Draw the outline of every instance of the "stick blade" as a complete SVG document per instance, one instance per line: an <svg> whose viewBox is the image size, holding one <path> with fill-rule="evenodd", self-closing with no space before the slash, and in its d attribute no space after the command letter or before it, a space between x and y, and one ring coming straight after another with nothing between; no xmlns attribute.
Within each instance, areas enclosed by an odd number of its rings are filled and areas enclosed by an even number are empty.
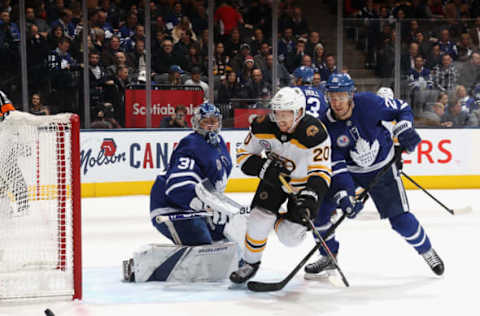
<svg viewBox="0 0 480 316"><path fill-rule="evenodd" d="M248 289L254 292L270 292L277 291L281 290L284 286L283 282L269 283L262 282L256 281L249 281L247 284Z"/></svg>
<svg viewBox="0 0 480 316"><path fill-rule="evenodd" d="M468 206L463 208L457 209L453 209L454 216L455 215L459 215L466 214L472 212L472 210L473 210L471 206Z"/></svg>

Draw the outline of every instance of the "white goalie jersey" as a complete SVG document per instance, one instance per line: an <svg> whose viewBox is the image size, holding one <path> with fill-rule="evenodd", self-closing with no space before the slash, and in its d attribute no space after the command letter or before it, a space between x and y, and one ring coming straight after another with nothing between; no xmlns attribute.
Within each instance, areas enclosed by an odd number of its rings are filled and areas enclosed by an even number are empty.
<svg viewBox="0 0 480 316"><path fill-rule="evenodd" d="M311 177L320 177L328 187L330 185L331 171L331 142L325 127L320 121L309 115L304 116L292 134L281 133L276 124L270 120L269 116L259 116L252 123L249 132L242 145L237 151L237 163L242 170L242 166L254 155L260 156L264 154L277 159L283 161L286 168L291 171L290 176L290 185L298 190L304 187Z"/></svg>

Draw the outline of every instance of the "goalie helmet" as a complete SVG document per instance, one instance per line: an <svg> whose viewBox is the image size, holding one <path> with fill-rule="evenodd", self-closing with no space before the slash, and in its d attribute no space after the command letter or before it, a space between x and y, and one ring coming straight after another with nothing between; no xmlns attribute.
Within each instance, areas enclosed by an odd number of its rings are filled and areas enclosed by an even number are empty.
<svg viewBox="0 0 480 316"><path fill-rule="evenodd" d="M277 92L274 96L271 101L271 110L270 117L273 122L276 122L275 111L293 111L294 115L294 121L292 127L289 129L293 130L297 123L302 119L305 114L306 100L305 96L301 89L296 87L293 88L289 87L284 87Z"/></svg>
<svg viewBox="0 0 480 316"><path fill-rule="evenodd" d="M377 91L377 95L384 98L394 98L394 94L391 88L386 87L382 87Z"/></svg>
<svg viewBox="0 0 480 316"><path fill-rule="evenodd" d="M205 138L207 142L213 145L217 145L220 141L219 134L221 130L222 122L222 116L220 111L215 105L205 102L195 108L194 113L192 119L192 126L194 131L201 135ZM215 118L219 121L217 127L211 130L207 130L201 127L201 120L209 118Z"/></svg>

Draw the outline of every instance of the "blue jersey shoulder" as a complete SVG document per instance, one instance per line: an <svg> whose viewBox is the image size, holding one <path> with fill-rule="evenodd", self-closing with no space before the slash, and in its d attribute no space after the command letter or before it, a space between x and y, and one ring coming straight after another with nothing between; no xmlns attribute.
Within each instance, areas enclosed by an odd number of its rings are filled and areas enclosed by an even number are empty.
<svg viewBox="0 0 480 316"><path fill-rule="evenodd" d="M320 118L324 114L328 108L328 104L324 94L317 88L310 86L298 86L303 92L305 96L306 100L306 112L316 118Z"/></svg>

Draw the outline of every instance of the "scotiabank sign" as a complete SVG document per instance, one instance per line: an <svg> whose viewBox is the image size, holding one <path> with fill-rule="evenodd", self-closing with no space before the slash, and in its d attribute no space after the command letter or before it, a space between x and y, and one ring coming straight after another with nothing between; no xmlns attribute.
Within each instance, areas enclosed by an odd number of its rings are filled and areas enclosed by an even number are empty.
<svg viewBox="0 0 480 316"><path fill-rule="evenodd" d="M186 119L190 127L190 122L194 107L202 103L204 94L202 89L180 89L176 90L151 90L151 123L154 128L159 127L161 121L165 116L169 116L175 113L175 108L180 105L187 106L187 115ZM125 127L130 128L142 128L146 127L146 116L147 112L146 101L146 90L142 89L127 89L125 95Z"/></svg>

